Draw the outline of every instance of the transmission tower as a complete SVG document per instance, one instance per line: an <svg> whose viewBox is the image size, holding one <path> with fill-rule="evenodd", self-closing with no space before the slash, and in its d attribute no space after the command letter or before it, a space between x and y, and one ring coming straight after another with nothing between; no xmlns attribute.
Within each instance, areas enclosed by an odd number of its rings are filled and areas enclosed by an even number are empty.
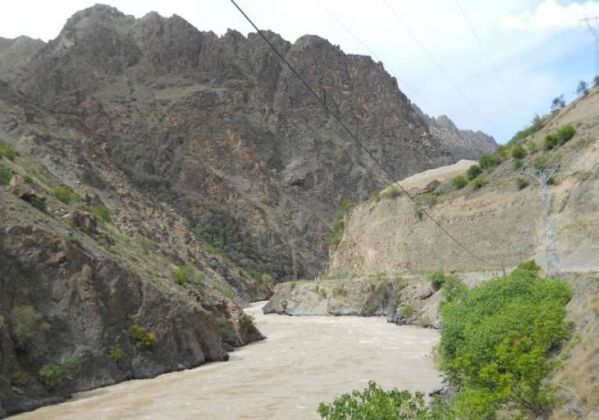
<svg viewBox="0 0 599 420"><path fill-rule="evenodd" d="M548 277L553 278L559 274L560 270L560 261L557 237L555 225L551 212L548 183L552 176L559 170L559 166L552 166L540 169L534 169L528 168L523 171L523 173L533 178L539 183L541 190L543 210L544 228L544 237L546 253L546 269Z"/></svg>
<svg viewBox="0 0 599 420"><path fill-rule="evenodd" d="M580 20L580 23L585 25L594 38L595 58L595 76L599 76L599 16L595 17L586 17Z"/></svg>

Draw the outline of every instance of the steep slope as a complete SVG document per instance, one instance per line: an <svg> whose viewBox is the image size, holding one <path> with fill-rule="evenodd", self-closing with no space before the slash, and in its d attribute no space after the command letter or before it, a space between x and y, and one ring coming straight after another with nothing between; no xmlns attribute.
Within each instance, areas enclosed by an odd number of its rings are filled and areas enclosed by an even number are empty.
<svg viewBox="0 0 599 420"><path fill-rule="evenodd" d="M135 19L107 6L95 6L71 17L58 37L49 43L27 64L27 71L12 84L46 108L72 117L88 134L91 142L100 146L133 183L159 201L172 203L188 220L197 233L253 273L267 272L278 278L298 275L316 275L322 268L327 251L328 222L342 196L359 202L388 181L381 172L347 136L255 33L245 37L233 30L221 37L209 32L200 32L177 15L166 19L154 13ZM396 176L402 177L452 160L450 155L429 130L383 67L364 56L349 55L317 36L304 36L292 44L269 32L268 37L328 103L363 138L368 149Z"/></svg>
<svg viewBox="0 0 599 420"><path fill-rule="evenodd" d="M0 82L0 270L0 416L64 399L71 393L128 379L146 377L226 358L231 348L263 338L233 299L239 301L261 294L247 274L229 262L209 253L205 244L196 238L183 218L167 206L159 206L129 183L98 145L91 143L84 132L65 127L62 121L45 112L5 84Z"/></svg>
<svg viewBox="0 0 599 420"><path fill-rule="evenodd" d="M432 117L424 113L415 105L413 105L416 111L423 119L427 125L432 135L440 141L449 151L455 159L478 159L480 156L494 152L498 146L494 138L481 131L476 131L459 129L450 118L444 115L436 117Z"/></svg>

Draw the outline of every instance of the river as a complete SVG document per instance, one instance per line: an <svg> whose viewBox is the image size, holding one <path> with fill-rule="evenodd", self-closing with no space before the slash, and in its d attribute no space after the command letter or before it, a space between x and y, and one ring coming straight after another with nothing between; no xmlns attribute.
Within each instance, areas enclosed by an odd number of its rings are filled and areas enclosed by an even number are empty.
<svg viewBox="0 0 599 420"><path fill-rule="evenodd" d="M46 407L18 416L18 420L37 419L211 419L319 419L316 410L319 402L330 401L340 394L358 388L363 389L369 380L374 380L385 388L397 387L427 392L439 386L440 378L432 360L431 349L438 343L439 335L435 330L389 324L382 318L338 317L292 317L277 315L263 315L261 309L264 303L255 303L246 311L254 316L258 327L269 338L236 350L227 362L212 363L193 369L165 374L152 379L135 380L77 394L68 402Z"/></svg>

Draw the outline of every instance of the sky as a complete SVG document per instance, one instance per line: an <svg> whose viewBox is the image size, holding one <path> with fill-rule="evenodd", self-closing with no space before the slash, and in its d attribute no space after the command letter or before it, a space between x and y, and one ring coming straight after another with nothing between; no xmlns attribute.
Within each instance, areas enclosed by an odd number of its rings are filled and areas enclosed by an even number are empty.
<svg viewBox="0 0 599 420"><path fill-rule="evenodd" d="M273 0L236 0L261 29L271 29L292 42L304 34L314 34L325 38L348 53L370 55L383 63L388 72L397 78L400 89L425 112L432 115L447 114L459 127L484 131L503 143L532 119L534 115L548 112L552 98L563 94L567 100L574 99L578 80L591 81L597 72L596 53L593 35L580 20L586 16L599 16L599 0L309 0L295 1ZM165 16L179 15L201 30L211 30L220 35L232 28L246 34L253 31L229 0L104 0L103 4L110 4L125 13L140 17L153 10ZM23 34L47 41L57 36L67 18L75 12L99 2L83 0L4 0L1 6L0 23L0 37L12 38Z"/></svg>

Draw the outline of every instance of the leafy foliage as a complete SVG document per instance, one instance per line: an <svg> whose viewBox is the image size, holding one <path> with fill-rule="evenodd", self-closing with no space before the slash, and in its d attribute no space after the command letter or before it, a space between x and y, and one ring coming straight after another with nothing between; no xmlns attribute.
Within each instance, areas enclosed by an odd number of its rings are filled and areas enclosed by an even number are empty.
<svg viewBox="0 0 599 420"><path fill-rule="evenodd" d="M512 158L513 168L516 170L521 169L523 165L523 161L519 159L514 158L513 160Z"/></svg>
<svg viewBox="0 0 599 420"><path fill-rule="evenodd" d="M13 160L16 155L16 151L8 144L1 140L0 141L0 159L4 157L10 160Z"/></svg>
<svg viewBox="0 0 599 420"><path fill-rule="evenodd" d="M109 209L103 204L98 204L92 207L92 214L99 220L105 223L111 223L111 217Z"/></svg>
<svg viewBox="0 0 599 420"><path fill-rule="evenodd" d="M45 322L43 317L40 313L36 311L34 307L30 305L16 305L11 312L11 318L14 334L19 344L24 345L29 340L41 333L48 332L50 328L49 324Z"/></svg>
<svg viewBox="0 0 599 420"><path fill-rule="evenodd" d="M330 420L394 420L433 419L431 410L426 404L423 394L418 392L413 395L408 391L394 389L387 392L371 380L366 388L362 391L355 390L350 393L343 394L329 404L321 403L318 408L318 412L323 419Z"/></svg>
<svg viewBox="0 0 599 420"><path fill-rule="evenodd" d="M488 184L488 179L483 175L481 175L471 181L471 186L472 190L477 190Z"/></svg>
<svg viewBox="0 0 599 420"><path fill-rule="evenodd" d="M71 187L64 185L62 185L54 189L52 195L60 201L66 204L69 204L73 202L80 201L80 196L73 191Z"/></svg>
<svg viewBox="0 0 599 420"><path fill-rule="evenodd" d="M467 185L467 181L465 177L461 175L458 175L452 179L452 183L455 188L457 189L461 189Z"/></svg>
<svg viewBox="0 0 599 420"><path fill-rule="evenodd" d="M480 168L485 169L490 169L500 164L501 163L501 159L499 155L497 154L488 154L490 155L485 155L479 158L479 164Z"/></svg>
<svg viewBox="0 0 599 420"><path fill-rule="evenodd" d="M513 158L518 159L522 159L526 157L527 153L526 149L522 146L521 145L517 145L512 149L512 153L511 154Z"/></svg>
<svg viewBox="0 0 599 420"><path fill-rule="evenodd" d="M445 281L446 276L443 270L439 269L431 274L428 278L434 290L439 290L443 285Z"/></svg>
<svg viewBox="0 0 599 420"><path fill-rule="evenodd" d="M138 324L135 324L130 327L129 332L129 336L132 341L136 347L143 349L149 349L153 347L156 343L157 339L155 332L151 331L146 331L146 329Z"/></svg>
<svg viewBox="0 0 599 420"><path fill-rule="evenodd" d="M495 418L495 411L507 404L515 409L537 415L543 415L554 400L551 388L544 383L544 379L556 365L549 357L569 335L570 327L565 320L566 312L565 307L572 295L568 285L559 281L538 278L536 272L528 269L532 267L527 263L508 276L485 283L446 301L442 306L443 326L441 333L440 353L442 358L442 366L451 381L460 388L453 403L453 409L458 418Z"/></svg>
<svg viewBox="0 0 599 420"><path fill-rule="evenodd" d="M479 176L482 172L481 167L478 165L471 165L467 171L467 176L469 180L472 180Z"/></svg>
<svg viewBox="0 0 599 420"><path fill-rule="evenodd" d="M342 198L339 203L338 209L336 211L333 217L330 228L330 233L328 239L329 245L334 246L338 245L340 241L342 236L345 223L345 218L351 206L351 204L349 200L345 198Z"/></svg>
<svg viewBox="0 0 599 420"><path fill-rule="evenodd" d="M518 190L521 190L525 188L529 185L529 179L523 176L520 176L516 178L516 183Z"/></svg>
<svg viewBox="0 0 599 420"><path fill-rule="evenodd" d="M2 166L0 166L0 184L9 184L11 179L13 175L11 170Z"/></svg>
<svg viewBox="0 0 599 420"><path fill-rule="evenodd" d="M48 391L52 391L67 378L69 378L73 370L80 361L78 357L73 356L68 358L63 363L48 363L43 366L38 373L42 382Z"/></svg>
<svg viewBox="0 0 599 420"><path fill-rule="evenodd" d="M125 358L125 353L121 346L115 345L110 347L108 350L108 355L113 361L117 363Z"/></svg>
<svg viewBox="0 0 599 420"><path fill-rule="evenodd" d="M540 130L542 127L544 122L544 118L540 117L539 115L535 115L529 126L518 132L514 136L509 142L508 144L513 144L521 140L526 138Z"/></svg>
<svg viewBox="0 0 599 420"><path fill-rule="evenodd" d="M191 279L194 271L193 267L189 265L182 266L175 266L171 268L171 273L177 284L182 285L186 283L187 281Z"/></svg>
<svg viewBox="0 0 599 420"><path fill-rule="evenodd" d="M568 124L561 127L555 132L551 133L546 136L544 143L544 150L551 150L556 147L564 144L573 138L576 132L575 128L570 124Z"/></svg>

